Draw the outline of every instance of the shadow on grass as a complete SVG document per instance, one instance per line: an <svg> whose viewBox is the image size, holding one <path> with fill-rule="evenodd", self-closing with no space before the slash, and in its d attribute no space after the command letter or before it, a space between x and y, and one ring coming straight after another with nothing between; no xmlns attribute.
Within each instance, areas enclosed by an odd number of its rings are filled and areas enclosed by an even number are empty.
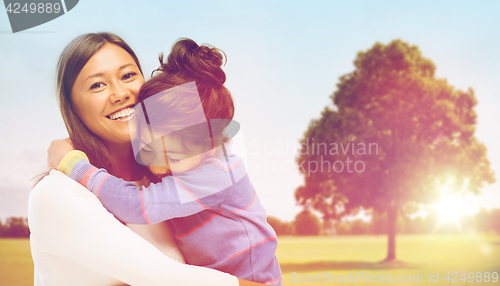
<svg viewBox="0 0 500 286"><path fill-rule="evenodd" d="M420 268L417 265L411 264L401 261L396 260L396 261L387 262L383 261L379 262L351 261L316 261L314 262L297 264L289 263L280 264L282 272L286 273L289 272L297 272L333 270L374 270L397 269L416 269Z"/></svg>

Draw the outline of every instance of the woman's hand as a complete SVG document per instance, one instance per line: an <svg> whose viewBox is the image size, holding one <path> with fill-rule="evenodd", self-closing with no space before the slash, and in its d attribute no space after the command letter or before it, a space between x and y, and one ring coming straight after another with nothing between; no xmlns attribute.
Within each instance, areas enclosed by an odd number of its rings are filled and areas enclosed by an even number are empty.
<svg viewBox="0 0 500 286"><path fill-rule="evenodd" d="M74 150L74 147L70 138L65 138L67 139L60 140L56 140L52 141L47 151L48 155L48 157L47 162L50 169L57 169L58 166L62 159L70 152Z"/></svg>

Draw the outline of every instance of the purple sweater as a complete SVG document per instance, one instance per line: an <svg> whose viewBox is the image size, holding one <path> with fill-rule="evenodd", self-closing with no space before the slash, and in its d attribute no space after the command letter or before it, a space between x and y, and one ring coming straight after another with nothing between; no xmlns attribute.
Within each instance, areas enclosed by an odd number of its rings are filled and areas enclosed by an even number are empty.
<svg viewBox="0 0 500 286"><path fill-rule="evenodd" d="M188 264L202 266L222 271L243 279L273 285L282 285L281 271L275 253L277 246L276 233L266 221L266 214L249 179L242 161L237 155L228 155L228 161L215 158L208 159L194 169L176 176L163 177L162 182L139 188L134 184L109 175L106 170L96 168L77 152L72 152L65 157L59 168L71 178L79 182L94 193L108 210L121 220L128 223L141 224L157 223L167 220L168 226Z"/></svg>

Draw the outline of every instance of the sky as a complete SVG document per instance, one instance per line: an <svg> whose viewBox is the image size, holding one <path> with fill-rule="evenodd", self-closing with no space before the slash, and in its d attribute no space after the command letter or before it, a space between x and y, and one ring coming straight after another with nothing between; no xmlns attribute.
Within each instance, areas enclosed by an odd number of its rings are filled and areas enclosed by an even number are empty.
<svg viewBox="0 0 500 286"><path fill-rule="evenodd" d="M246 146L248 174L268 214L290 222L301 209L294 200L294 190L304 182L295 163L299 141L312 119L318 118L324 107L332 105L330 97L336 89L338 78L354 69L353 61L359 51L368 49L377 42L386 44L396 38L418 46L424 55L435 63L437 77L447 79L449 83L459 89L473 88L478 102L475 110L478 115L476 136L487 148L487 154L496 177L500 181L500 114L497 110L500 105L500 28L500 1L311 1L305 2L283 1L189 1L189 5L182 1L105 1L83 0L68 13L47 23L19 33L12 33L6 12L0 12L0 191L0 219L12 216L26 216L28 195L33 183L30 179L46 171L46 152L51 140L68 137L55 97L55 71L58 58L66 45L80 34L91 32L112 32L122 37L138 55L146 78L158 65L158 55L162 52L167 54L175 40L185 37L220 48L226 53L228 61L224 69L227 76L226 85L233 95L236 111L235 119L241 124L241 130ZM482 195L466 197L465 207L470 215L480 208L500 208L500 182L482 188Z"/></svg>

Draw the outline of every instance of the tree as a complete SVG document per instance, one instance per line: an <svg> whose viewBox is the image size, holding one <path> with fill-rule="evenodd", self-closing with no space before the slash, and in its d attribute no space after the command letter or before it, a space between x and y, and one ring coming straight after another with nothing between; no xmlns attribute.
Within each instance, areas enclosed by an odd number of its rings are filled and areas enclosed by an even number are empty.
<svg viewBox="0 0 500 286"><path fill-rule="evenodd" d="M487 160L485 147L474 137L476 117L473 107L477 104L472 88L465 91L457 90L442 79L435 78L435 66L432 61L422 56L417 46L412 46L400 40L395 40L387 45L377 43L367 51L359 52L354 62L355 70L342 76L332 97L334 108L327 107L323 110L320 118L311 122L301 141L301 147L298 162L300 172L304 175L305 183L295 191L296 200L306 208L314 208L324 215L323 220L357 213L361 207L387 215L388 252L386 260L396 259L395 244L397 216L412 209L411 205L435 203L444 192L455 193L468 191L477 194L484 183L493 183L494 177Z"/></svg>
<svg viewBox="0 0 500 286"><path fill-rule="evenodd" d="M372 217L371 221L372 233L377 235L386 234L387 232L387 217L385 213L375 212L376 211L372 212Z"/></svg>
<svg viewBox="0 0 500 286"><path fill-rule="evenodd" d="M474 218L475 222L475 226L477 231L480 232L487 232L488 230L489 211L484 208L481 208L476 214Z"/></svg>
<svg viewBox="0 0 500 286"><path fill-rule="evenodd" d="M1 221L0 224L0 237L23 238L29 238L30 233L27 220L26 218L16 217L9 217L4 225L1 225Z"/></svg>
<svg viewBox="0 0 500 286"><path fill-rule="evenodd" d="M494 209L490 211L489 217L490 217L489 221L490 225L489 226L492 231L496 232L497 235L500 234L500 209Z"/></svg>
<svg viewBox="0 0 500 286"><path fill-rule="evenodd" d="M0 238L5 236L4 234L6 230L6 226L3 225L1 219L0 220Z"/></svg>
<svg viewBox="0 0 500 286"><path fill-rule="evenodd" d="M420 217L416 217L413 219L408 219L407 222L407 226L406 233L412 234L416 234L431 233L433 229L433 228L426 227L427 225L425 224L426 220L424 218Z"/></svg>
<svg viewBox="0 0 500 286"><path fill-rule="evenodd" d="M338 222L335 221L331 219L329 220L324 220L323 222L322 229L323 235L334 235L338 234L337 228Z"/></svg>
<svg viewBox="0 0 500 286"><path fill-rule="evenodd" d="M267 216L267 221L275 231L278 236L289 235L293 235L294 233L293 224L289 222L284 222L279 219L272 216Z"/></svg>
<svg viewBox="0 0 500 286"><path fill-rule="evenodd" d="M369 230L369 224L360 219L355 219L357 220L354 220L349 223L350 225L351 234L356 235L363 235L368 234Z"/></svg>
<svg viewBox="0 0 500 286"><path fill-rule="evenodd" d="M321 235L321 224L320 220L317 216L310 212L305 210L297 214L294 222L295 226L295 235Z"/></svg>
<svg viewBox="0 0 500 286"><path fill-rule="evenodd" d="M351 228L350 224L344 223L338 223L336 226L336 231L338 235L347 235L351 234Z"/></svg>
<svg viewBox="0 0 500 286"><path fill-rule="evenodd" d="M477 232L488 233L495 233L500 234L500 209L493 209L489 211L483 208L481 208L478 213L474 217L475 225Z"/></svg>

